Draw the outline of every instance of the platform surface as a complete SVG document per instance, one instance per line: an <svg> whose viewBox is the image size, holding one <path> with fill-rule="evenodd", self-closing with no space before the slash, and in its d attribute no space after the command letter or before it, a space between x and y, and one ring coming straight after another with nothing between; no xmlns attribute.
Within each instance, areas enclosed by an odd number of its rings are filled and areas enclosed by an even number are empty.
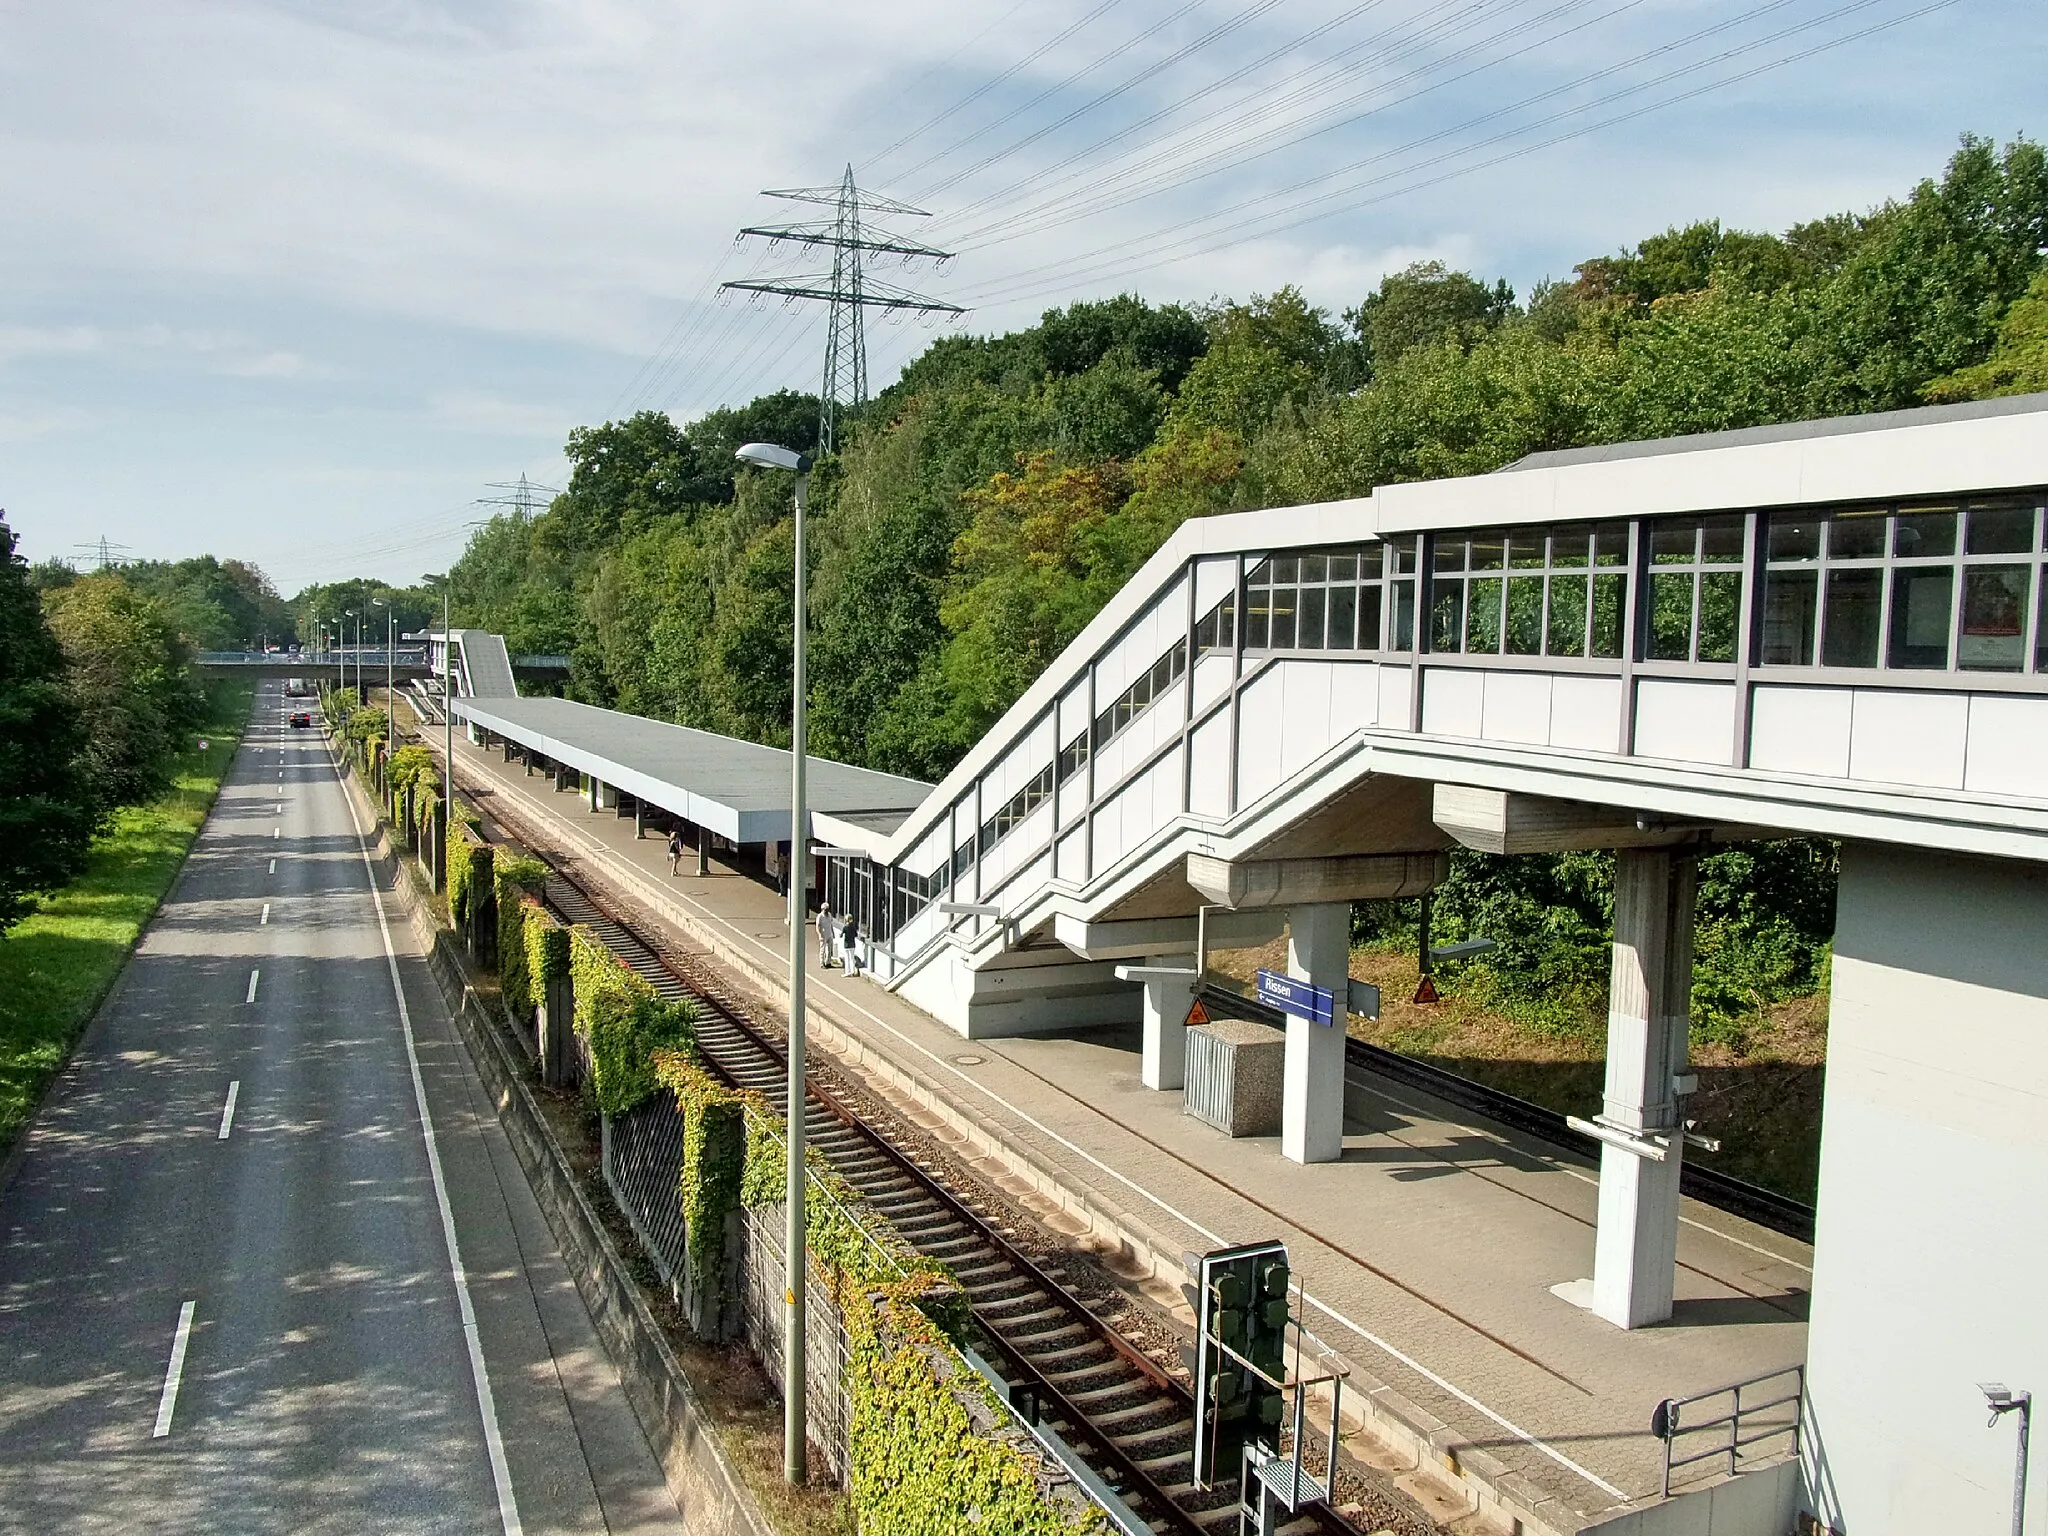
<svg viewBox="0 0 2048 1536"><path fill-rule="evenodd" d="M1664 1325L1625 1333L1553 1293L1592 1273L1598 1177L1593 1165L1386 1079L1353 1070L1342 1160L1306 1167L1282 1159L1277 1136L1230 1140L1181 1111L1181 1096L1141 1086L1136 1024L1043 1036L968 1040L872 981L818 968L815 931L806 942L809 1003L835 1025L967 1109L1061 1181L1183 1251L1279 1237L1312 1300L1305 1323L1353 1365L1506 1466L1533 1496L1552 1498L1583 1521L1658 1494L1663 1447L1647 1430L1656 1404L1804 1362L1811 1247L1690 1199L1683 1204L1675 1317ZM614 887L638 897L638 917L692 948L721 947L786 986L784 900L760 880L717 860L701 879L690 855L674 877L658 836L636 840L630 815L588 811L587 800L458 737L459 783L512 819L532 816Z"/></svg>

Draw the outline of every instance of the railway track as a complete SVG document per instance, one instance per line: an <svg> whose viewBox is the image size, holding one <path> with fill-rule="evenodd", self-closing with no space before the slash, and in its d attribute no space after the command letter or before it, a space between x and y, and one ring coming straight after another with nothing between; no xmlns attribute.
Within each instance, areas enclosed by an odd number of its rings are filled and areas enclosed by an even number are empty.
<svg viewBox="0 0 2048 1536"><path fill-rule="evenodd" d="M1098 1318L1057 1276L1026 1254L991 1221L917 1165L829 1090L811 1087L805 1107L806 1137L913 1248L945 1264L965 1288L976 1322L1004 1379L1035 1397L1040 1412L1153 1530L1185 1536L1221 1536L1236 1529L1236 1497L1196 1489L1190 1481L1193 1401L1189 1389ZM693 960L646 938L575 881L557 872L547 883L547 901L564 920L586 926L666 999L690 998L696 1005L698 1048L708 1067L735 1086L758 1091L781 1113L786 1109L786 1057L781 1047L747 1019L744 1005ZM1288 1536L1356 1536L1355 1528L1333 1512L1318 1507L1279 1527Z"/></svg>

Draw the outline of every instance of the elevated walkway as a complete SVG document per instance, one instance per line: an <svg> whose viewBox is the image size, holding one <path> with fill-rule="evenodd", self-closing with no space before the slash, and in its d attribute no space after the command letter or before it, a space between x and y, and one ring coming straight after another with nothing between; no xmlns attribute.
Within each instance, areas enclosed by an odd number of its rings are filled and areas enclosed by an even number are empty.
<svg viewBox="0 0 2048 1536"><path fill-rule="evenodd" d="M1136 1026L1098 1026L971 1043L897 994L816 964L808 944L813 1037L991 1178L1163 1305L1177 1305L1183 1251L1270 1237L1286 1239L1315 1305L1307 1323L1351 1362L1362 1420L1346 1444L1445 1514L1461 1499L1536 1533L1567 1533L1657 1508L1662 1448L1647 1432L1655 1403L1804 1359L1804 1295L1813 1255L1808 1247L1688 1200L1682 1208L1676 1312L1669 1324L1625 1335L1551 1293L1552 1285L1590 1272L1599 1192L1593 1167L1386 1080L1355 1071L1346 1086L1341 1156L1307 1167L1282 1158L1277 1137L1228 1140L1180 1112L1180 1099L1144 1088ZM567 856L573 873L602 884L685 949L711 955L773 1008L786 1006L786 930L778 897L725 861L673 878L657 840L635 838L631 819L592 810L483 748L458 740L458 782L506 834ZM1778 1498L1778 1483L1749 1485Z"/></svg>

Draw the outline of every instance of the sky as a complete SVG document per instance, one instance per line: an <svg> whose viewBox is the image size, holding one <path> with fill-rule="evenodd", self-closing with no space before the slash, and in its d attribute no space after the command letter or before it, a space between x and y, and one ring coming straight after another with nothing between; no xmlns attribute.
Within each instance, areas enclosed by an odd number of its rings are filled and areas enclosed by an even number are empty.
<svg viewBox="0 0 2048 1536"><path fill-rule="evenodd" d="M818 256L735 233L824 211L760 194L842 178L927 212L873 222L952 257L877 267L875 277L966 308L962 317L870 322L870 380L876 390L947 326L985 334L1032 323L1046 307L1130 290L1154 301L1243 297L1293 284L1335 315L1410 261L1434 259L1527 289L1585 259L1697 217L1762 230L1900 195L1941 168L1961 134L2042 137L2048 28L2036 0L899 0L879 6L780 0L733 6L649 0L64 0L0 0L0 503L27 559L176 558L203 553L254 560L284 592L354 574L405 582L446 566L519 476L559 487L568 431L651 407L687 419L777 388L816 389L823 349L823 307L721 291L720 282L820 272Z"/></svg>

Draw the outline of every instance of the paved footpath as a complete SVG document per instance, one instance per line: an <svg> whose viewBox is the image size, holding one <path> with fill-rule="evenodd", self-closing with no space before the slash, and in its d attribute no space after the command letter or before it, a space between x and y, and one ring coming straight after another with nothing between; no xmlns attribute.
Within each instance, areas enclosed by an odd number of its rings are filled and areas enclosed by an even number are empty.
<svg viewBox="0 0 2048 1536"><path fill-rule="evenodd" d="M287 730L281 685L266 684L223 794L168 899L24 1144L0 1196L0 1532L669 1532L682 1528L675 1505L404 921L380 907L355 819L317 732Z"/></svg>

